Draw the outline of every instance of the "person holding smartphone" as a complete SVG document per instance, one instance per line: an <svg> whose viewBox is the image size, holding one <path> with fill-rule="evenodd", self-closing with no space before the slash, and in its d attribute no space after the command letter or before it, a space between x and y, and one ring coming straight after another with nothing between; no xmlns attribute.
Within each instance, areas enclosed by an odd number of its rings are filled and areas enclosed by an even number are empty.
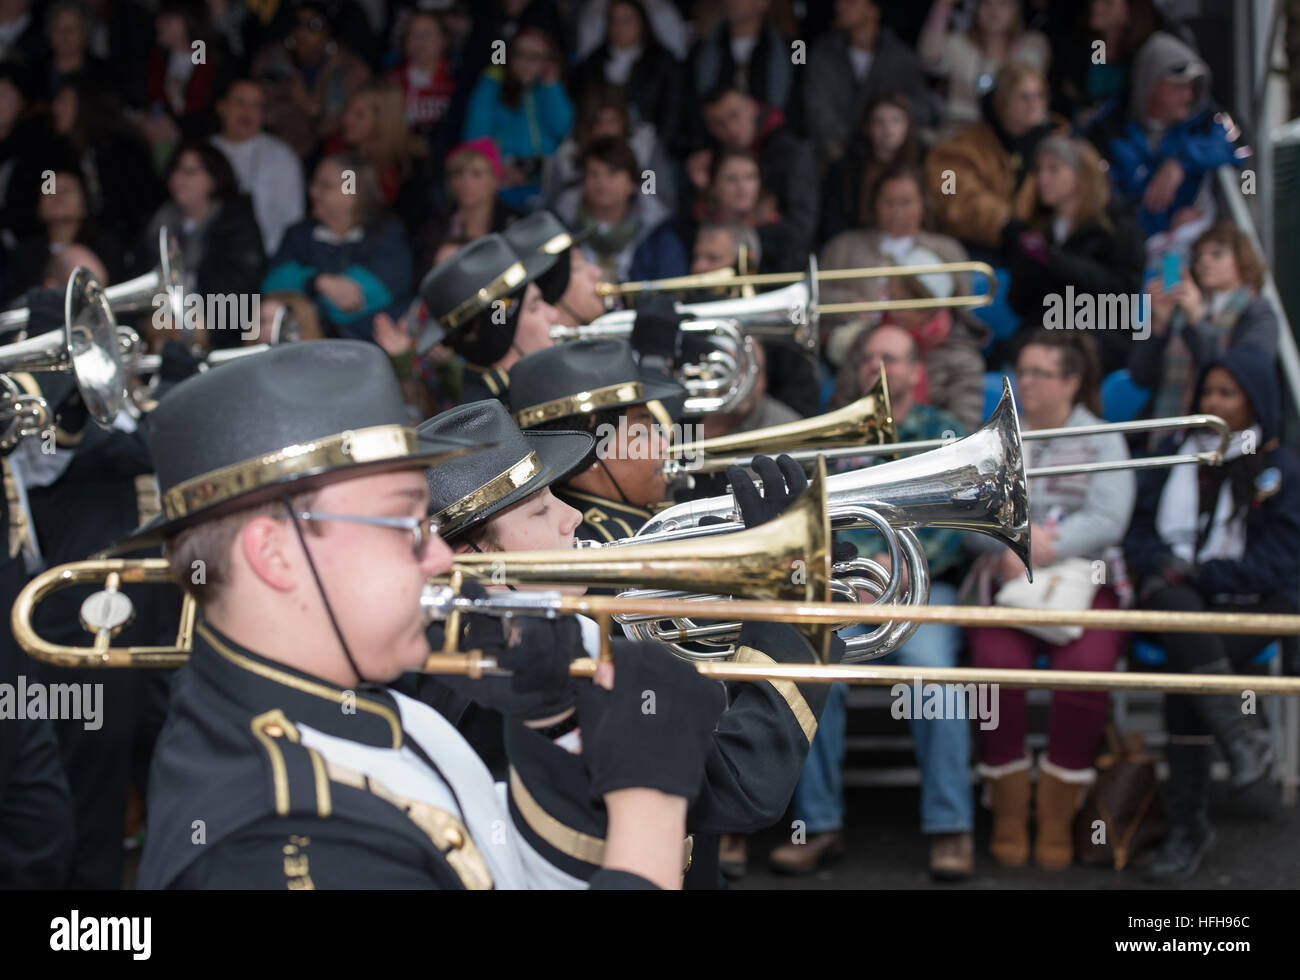
<svg viewBox="0 0 1300 980"><path fill-rule="evenodd" d="M1191 251L1190 276L1181 275L1176 254L1170 253L1160 279L1150 284L1150 339L1133 345L1128 367L1133 382L1155 390L1148 411L1152 418L1185 414L1191 405L1194 381L1205 364L1239 346L1251 344L1272 357L1277 351L1278 321L1273 309L1261 295L1266 267L1246 236L1230 222L1220 222L1198 237Z"/></svg>

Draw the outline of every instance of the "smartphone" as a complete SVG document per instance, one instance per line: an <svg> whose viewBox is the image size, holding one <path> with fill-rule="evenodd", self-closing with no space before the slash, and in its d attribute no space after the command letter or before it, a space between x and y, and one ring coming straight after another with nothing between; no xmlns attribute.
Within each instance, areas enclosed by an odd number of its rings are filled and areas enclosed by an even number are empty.
<svg viewBox="0 0 1300 980"><path fill-rule="evenodd" d="M1169 290L1181 280L1181 263L1179 255L1175 252L1165 253L1162 262L1162 285L1165 290Z"/></svg>

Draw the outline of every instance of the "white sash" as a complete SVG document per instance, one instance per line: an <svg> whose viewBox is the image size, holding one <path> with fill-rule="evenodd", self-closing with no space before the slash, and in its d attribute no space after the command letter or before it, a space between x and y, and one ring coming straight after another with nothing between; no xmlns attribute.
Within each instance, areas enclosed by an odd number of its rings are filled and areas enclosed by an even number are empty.
<svg viewBox="0 0 1300 980"><path fill-rule="evenodd" d="M549 864L529 846L512 824L505 801L504 784L494 784L489 770L459 732L443 716L429 706L390 689L399 709L403 730L436 763L447 783L409 747L398 749L372 747L321 732L298 722L302 743L337 765L363 773L386 785L390 790L457 816L464 823L484 859L497 889L549 888L554 889L586 889L586 883Z"/></svg>

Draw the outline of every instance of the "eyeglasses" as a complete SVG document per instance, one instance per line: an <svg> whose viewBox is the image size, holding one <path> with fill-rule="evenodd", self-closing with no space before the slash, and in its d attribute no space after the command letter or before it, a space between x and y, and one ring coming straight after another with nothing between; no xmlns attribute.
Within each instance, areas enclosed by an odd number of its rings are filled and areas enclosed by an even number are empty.
<svg viewBox="0 0 1300 980"><path fill-rule="evenodd" d="M350 515L319 512L296 512L293 516L300 520L311 521L334 521L369 525L409 531L412 535L413 552L417 560L422 559L426 545L440 534L441 526L435 518L389 517Z"/></svg>
<svg viewBox="0 0 1300 980"><path fill-rule="evenodd" d="M1014 373L1018 379L1027 380L1049 380L1063 378L1065 375L1061 372L1051 372L1038 369L1021 369L1017 368Z"/></svg>

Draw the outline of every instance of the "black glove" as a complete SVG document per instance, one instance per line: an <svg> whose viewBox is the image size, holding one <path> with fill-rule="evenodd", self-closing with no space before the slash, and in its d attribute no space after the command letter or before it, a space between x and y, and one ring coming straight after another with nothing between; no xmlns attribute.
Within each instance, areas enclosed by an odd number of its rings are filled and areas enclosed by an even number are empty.
<svg viewBox="0 0 1300 980"><path fill-rule="evenodd" d="M727 467L726 474L746 528L751 528L777 517L796 500L807 486L807 478L800 466L786 454L773 461L772 457L754 456L752 467L763 482L762 496L752 479L738 466Z"/></svg>
<svg viewBox="0 0 1300 980"><path fill-rule="evenodd" d="M159 375L161 382L180 382L197 373L200 365L187 346L174 340L167 340L163 345Z"/></svg>
<svg viewBox="0 0 1300 980"><path fill-rule="evenodd" d="M84 430L89 420L89 413L77 387L72 384L63 400L57 404L55 413L57 428L70 435L76 435Z"/></svg>
<svg viewBox="0 0 1300 980"><path fill-rule="evenodd" d="M841 541L832 544L832 563L837 564L846 563L855 560L859 557L858 547L849 541Z"/></svg>
<svg viewBox="0 0 1300 980"><path fill-rule="evenodd" d="M637 304L635 320L631 336L631 346L643 357L660 357L674 362L677 358L679 323L683 318L676 310L675 302L671 297L656 294L644 296Z"/></svg>
<svg viewBox="0 0 1300 980"><path fill-rule="evenodd" d="M456 676L440 677L445 685L477 703L508 716L525 720L547 718L565 711L576 703L577 684L568 674L570 660L586 655L577 619L561 616L552 620L535 617L518 617L509 623L511 636L506 633L507 625L500 617L470 614L462 617L461 650L482 650L484 655L495 657L499 666L513 673L508 677L485 677L477 680ZM442 622L430 625L426 635L432 648L441 649L445 635ZM461 593L472 598L481 598L487 594L477 583L464 582Z"/></svg>
<svg viewBox="0 0 1300 980"><path fill-rule="evenodd" d="M700 791L717 720L726 707L724 687L702 676L693 665L672 655L666 648L653 643L616 643L614 647L615 682L612 692L593 684L584 685L579 695L579 718L583 734L583 761L589 775L593 801L612 791L634 787L654 789L692 801Z"/></svg>

